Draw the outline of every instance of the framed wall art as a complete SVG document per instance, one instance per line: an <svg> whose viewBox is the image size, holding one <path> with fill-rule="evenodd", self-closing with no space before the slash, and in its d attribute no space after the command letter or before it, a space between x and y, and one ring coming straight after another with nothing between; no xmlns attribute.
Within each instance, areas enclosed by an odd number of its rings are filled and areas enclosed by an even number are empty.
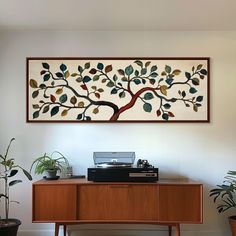
<svg viewBox="0 0 236 236"><path fill-rule="evenodd" d="M209 58L203 57L199 58L27 58L27 121L30 122L210 122L210 116L209 107L210 101L209 89L210 83L210 71Z"/></svg>

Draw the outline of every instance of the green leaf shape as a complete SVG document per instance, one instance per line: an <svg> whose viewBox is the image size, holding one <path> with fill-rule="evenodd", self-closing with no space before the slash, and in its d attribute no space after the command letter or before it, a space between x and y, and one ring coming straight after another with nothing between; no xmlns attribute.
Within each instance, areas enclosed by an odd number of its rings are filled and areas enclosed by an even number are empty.
<svg viewBox="0 0 236 236"><path fill-rule="evenodd" d="M157 77L158 75L158 73L154 72L149 75L152 77Z"/></svg>
<svg viewBox="0 0 236 236"><path fill-rule="evenodd" d="M147 61L145 64L146 69L151 63L151 61Z"/></svg>
<svg viewBox="0 0 236 236"><path fill-rule="evenodd" d="M90 62L86 62L88 63L85 63L84 67L85 69L89 69L90 67Z"/></svg>
<svg viewBox="0 0 236 236"><path fill-rule="evenodd" d="M166 65L165 68L165 72L169 74L170 72L171 74L171 70L172 70L170 66L168 65Z"/></svg>
<svg viewBox="0 0 236 236"><path fill-rule="evenodd" d="M55 73L56 76L60 78L63 78L64 77L62 73L60 72Z"/></svg>
<svg viewBox="0 0 236 236"><path fill-rule="evenodd" d="M125 93L124 91L123 91L119 93L119 97L122 98L124 98L126 94Z"/></svg>
<svg viewBox="0 0 236 236"><path fill-rule="evenodd" d="M134 79L133 81L136 85L141 84L141 83L140 79Z"/></svg>
<svg viewBox="0 0 236 236"><path fill-rule="evenodd" d="M31 174L27 171L25 169L21 168L26 177L27 177L31 182L32 178Z"/></svg>
<svg viewBox="0 0 236 236"><path fill-rule="evenodd" d="M152 66L150 71L153 72L157 70L159 68L155 65Z"/></svg>
<svg viewBox="0 0 236 236"><path fill-rule="evenodd" d="M153 94L149 92L145 94L144 97L145 100L150 100L154 98Z"/></svg>
<svg viewBox="0 0 236 236"><path fill-rule="evenodd" d="M135 60L137 61L134 61L134 63L141 67L143 67L143 62L139 60Z"/></svg>
<svg viewBox="0 0 236 236"><path fill-rule="evenodd" d="M185 72L185 75L187 79L191 79L191 74L189 72Z"/></svg>
<svg viewBox="0 0 236 236"><path fill-rule="evenodd" d="M41 107L37 104L34 104L32 105L33 109L39 109Z"/></svg>
<svg viewBox="0 0 236 236"><path fill-rule="evenodd" d="M196 112L198 112L198 107L195 103L193 106L193 110Z"/></svg>
<svg viewBox="0 0 236 236"><path fill-rule="evenodd" d="M14 180L10 182L9 181L9 186L13 186L14 185L22 182L22 180Z"/></svg>
<svg viewBox="0 0 236 236"><path fill-rule="evenodd" d="M50 68L49 64L44 62L45 63L42 63L43 68L48 70Z"/></svg>
<svg viewBox="0 0 236 236"><path fill-rule="evenodd" d="M30 79L30 87L33 88L38 88L38 85L36 80L32 79Z"/></svg>
<svg viewBox="0 0 236 236"><path fill-rule="evenodd" d="M183 98L186 97L186 92L184 91L182 91L182 96Z"/></svg>
<svg viewBox="0 0 236 236"><path fill-rule="evenodd" d="M170 116L166 113L163 113L162 118L167 121L168 121L169 117Z"/></svg>
<svg viewBox="0 0 236 236"><path fill-rule="evenodd" d="M114 82L110 81L105 85L108 87L113 87L115 85Z"/></svg>
<svg viewBox="0 0 236 236"><path fill-rule="evenodd" d="M170 109L171 107L172 106L168 103L167 103L163 105L165 109Z"/></svg>
<svg viewBox="0 0 236 236"><path fill-rule="evenodd" d="M43 78L44 82L49 80L50 78L50 73L49 75L48 73L44 75Z"/></svg>
<svg viewBox="0 0 236 236"><path fill-rule="evenodd" d="M111 94L117 94L118 90L115 88L114 87L111 91Z"/></svg>
<svg viewBox="0 0 236 236"><path fill-rule="evenodd" d="M67 70L67 66L66 65L62 63L60 66L61 71L63 71L63 72Z"/></svg>
<svg viewBox="0 0 236 236"><path fill-rule="evenodd" d="M73 73L72 72L71 77L75 77L79 75L78 73Z"/></svg>
<svg viewBox="0 0 236 236"><path fill-rule="evenodd" d="M14 169L12 171L11 169L10 175L9 173L8 177L12 177L18 173L18 170Z"/></svg>
<svg viewBox="0 0 236 236"><path fill-rule="evenodd" d="M103 70L104 66L103 63L98 63L97 65L97 69L102 70Z"/></svg>
<svg viewBox="0 0 236 236"><path fill-rule="evenodd" d="M201 69L200 72L202 75L207 75L208 73L206 69Z"/></svg>
<svg viewBox="0 0 236 236"><path fill-rule="evenodd" d="M146 80L144 79L142 79L142 83L145 84L146 84Z"/></svg>
<svg viewBox="0 0 236 236"><path fill-rule="evenodd" d="M151 112L152 110L152 105L149 103L144 103L143 108L145 112Z"/></svg>
<svg viewBox="0 0 236 236"><path fill-rule="evenodd" d="M117 81L118 80L118 76L115 74L113 77L113 81Z"/></svg>
<svg viewBox="0 0 236 236"><path fill-rule="evenodd" d="M48 105L46 105L43 109L42 113L45 113L49 111L50 106Z"/></svg>
<svg viewBox="0 0 236 236"><path fill-rule="evenodd" d="M198 96L196 99L196 101L201 102L203 101L203 96Z"/></svg>
<svg viewBox="0 0 236 236"><path fill-rule="evenodd" d="M198 91L194 88L192 86L189 90L190 93L193 94L197 92Z"/></svg>
<svg viewBox="0 0 236 236"><path fill-rule="evenodd" d="M92 80L91 77L87 76L86 75L83 79L83 82L86 83L87 83Z"/></svg>
<svg viewBox="0 0 236 236"><path fill-rule="evenodd" d="M78 114L77 119L77 120L81 120L83 118L83 114Z"/></svg>
<svg viewBox="0 0 236 236"><path fill-rule="evenodd" d="M99 75L94 75L93 80L94 81L98 81L99 79Z"/></svg>
<svg viewBox="0 0 236 236"><path fill-rule="evenodd" d="M192 78L192 81L193 85L198 86L200 84L200 80L197 78Z"/></svg>
<svg viewBox="0 0 236 236"><path fill-rule="evenodd" d="M91 117L89 116L85 116L85 120L87 121L91 121Z"/></svg>
<svg viewBox="0 0 236 236"><path fill-rule="evenodd" d="M55 115L59 112L59 106L54 106L51 110L51 117Z"/></svg>
<svg viewBox="0 0 236 236"><path fill-rule="evenodd" d="M78 70L81 74L83 72L83 68L79 65L78 66Z"/></svg>
<svg viewBox="0 0 236 236"><path fill-rule="evenodd" d="M137 78L139 75L139 71L137 70L136 69L134 73Z"/></svg>
<svg viewBox="0 0 236 236"><path fill-rule="evenodd" d="M145 75L147 72L147 68L142 68L141 71L141 75Z"/></svg>
<svg viewBox="0 0 236 236"><path fill-rule="evenodd" d="M197 66L197 70L201 70L203 66L204 65L200 64Z"/></svg>
<svg viewBox="0 0 236 236"><path fill-rule="evenodd" d="M125 82L129 81L128 80L128 78L126 77L122 77L121 80Z"/></svg>
<svg viewBox="0 0 236 236"><path fill-rule="evenodd" d="M59 100L61 103L65 103L67 100L68 99L67 94L64 94L60 96Z"/></svg>
<svg viewBox="0 0 236 236"><path fill-rule="evenodd" d="M134 69L133 69L132 65L130 65L126 67L125 69L125 73L128 77L129 76L133 73Z"/></svg>
<svg viewBox="0 0 236 236"><path fill-rule="evenodd" d="M40 83L39 88L43 89L47 87L46 86L45 84L41 84Z"/></svg>
<svg viewBox="0 0 236 236"><path fill-rule="evenodd" d="M35 119L39 117L39 111L35 111L33 114L33 119Z"/></svg>
<svg viewBox="0 0 236 236"><path fill-rule="evenodd" d="M32 98L34 98L38 97L39 93L39 91L37 90L32 93Z"/></svg>

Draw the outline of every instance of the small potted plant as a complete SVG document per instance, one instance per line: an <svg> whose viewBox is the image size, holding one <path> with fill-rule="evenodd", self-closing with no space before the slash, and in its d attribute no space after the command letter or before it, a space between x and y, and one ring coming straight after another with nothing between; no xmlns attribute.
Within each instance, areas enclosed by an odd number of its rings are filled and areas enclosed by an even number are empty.
<svg viewBox="0 0 236 236"><path fill-rule="evenodd" d="M36 174L41 174L45 173L45 179L53 180L59 178L59 176L57 176L57 172L60 171L65 170L69 165L69 163L67 159L64 155L57 151L56 151L49 155L46 153L42 156L38 158L32 163L30 171L34 168L35 175Z"/></svg>
<svg viewBox="0 0 236 236"><path fill-rule="evenodd" d="M225 177L223 182L221 185L217 185L217 188L210 190L210 196L215 198L214 199L214 203L215 201L218 205L217 204L217 209L219 213L222 213L231 209L236 209L236 171L229 171ZM232 235L232 236L236 236L236 215L233 215L229 217L229 222L231 227Z"/></svg>
<svg viewBox="0 0 236 236"><path fill-rule="evenodd" d="M12 138L9 144L5 153L4 155L0 154L0 179L3 183L3 186L1 183L1 189L3 190L0 194L0 199L4 198L3 205L4 203L4 208L5 218L0 218L0 235L15 236L17 235L18 228L21 223L21 221L17 219L15 219L9 218L10 203L20 203L16 201L11 199L10 194L10 188L16 184L23 182L21 181L23 180L16 179L17 174L20 169L30 181L32 178L30 174L18 164L16 164L14 159L8 157L11 144L15 139L16 138Z"/></svg>

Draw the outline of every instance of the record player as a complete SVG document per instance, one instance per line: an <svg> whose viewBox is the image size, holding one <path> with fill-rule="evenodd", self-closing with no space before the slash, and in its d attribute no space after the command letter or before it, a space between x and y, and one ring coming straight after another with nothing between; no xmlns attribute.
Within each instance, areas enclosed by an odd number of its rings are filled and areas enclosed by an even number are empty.
<svg viewBox="0 0 236 236"><path fill-rule="evenodd" d="M93 157L95 166L91 168L88 168L88 180L96 182L153 182L158 181L158 168L154 168L153 166L149 164L147 160L143 160L139 159L136 165L134 164L135 160L135 152L94 152Z"/></svg>

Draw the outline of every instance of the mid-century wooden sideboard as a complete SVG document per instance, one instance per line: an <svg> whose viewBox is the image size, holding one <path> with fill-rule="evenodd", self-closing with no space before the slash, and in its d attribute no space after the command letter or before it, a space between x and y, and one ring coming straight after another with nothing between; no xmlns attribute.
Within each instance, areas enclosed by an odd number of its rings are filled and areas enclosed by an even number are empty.
<svg viewBox="0 0 236 236"><path fill-rule="evenodd" d="M58 236L60 224L64 226L64 235L66 235L66 226L72 224L97 223L111 223L134 224L150 224L167 225L169 228L169 236L172 232L172 227L176 227L176 236L180 236L180 224L198 224L202 223L203 217L203 200L202 195L203 189L202 184L186 180L162 180L153 183L111 182L90 182L85 179L61 179L52 181L42 180L33 183L33 222L38 223L55 223L55 236Z"/></svg>

